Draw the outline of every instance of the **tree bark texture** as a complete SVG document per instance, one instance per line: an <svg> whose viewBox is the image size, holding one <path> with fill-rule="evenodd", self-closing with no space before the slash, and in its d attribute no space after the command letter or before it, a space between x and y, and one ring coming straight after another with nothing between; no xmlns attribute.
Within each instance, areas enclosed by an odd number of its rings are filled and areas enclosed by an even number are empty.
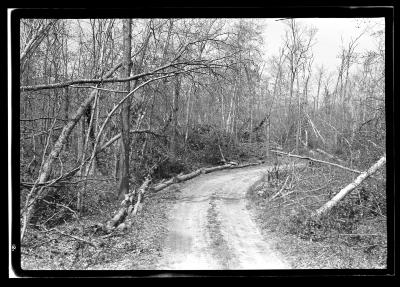
<svg viewBox="0 0 400 287"><path fill-rule="evenodd" d="M356 188L367 178L373 174L381 167L385 164L386 160L386 156L384 156L379 160L372 166L366 171L361 174L351 183L341 190L329 201L320 208L313 213L313 217L320 217L325 214L326 214L341 200L348 194Z"/></svg>
<svg viewBox="0 0 400 287"><path fill-rule="evenodd" d="M120 123L121 127L121 149L120 170L121 174L119 188L119 196L129 193L129 165L130 143L130 136L129 132L130 124L130 115L129 113L131 104L131 100L129 99L123 103L122 106L120 115L121 115ZM123 56L122 75L124 77L129 77L131 69L131 29L132 19L123 19L123 48L124 52ZM126 83L122 85L124 91L130 91L130 83L126 81Z"/></svg>

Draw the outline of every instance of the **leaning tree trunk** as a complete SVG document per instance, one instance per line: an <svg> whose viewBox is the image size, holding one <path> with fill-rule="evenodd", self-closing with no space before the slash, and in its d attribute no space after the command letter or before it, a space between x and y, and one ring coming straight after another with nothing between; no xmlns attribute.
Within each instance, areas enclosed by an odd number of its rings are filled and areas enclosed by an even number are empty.
<svg viewBox="0 0 400 287"><path fill-rule="evenodd" d="M72 131L81 118L87 108L91 103L94 99L97 93L97 90L93 90L87 98L83 102L73 116L64 127L50 154L47 157L45 161L38 177L37 184L33 186L27 197L25 202L25 206L23 212L23 224L21 232L21 242L24 237L24 235L34 209L35 203L38 199L43 198L46 194L47 189L40 186L46 183L49 178L51 172L52 166L54 162L60 153ZM118 64L112 68L103 78L104 79L111 77L116 70L121 66Z"/></svg>
<svg viewBox="0 0 400 287"><path fill-rule="evenodd" d="M38 186L45 184L49 177L52 167L53 163L58 156L66 142L67 139L75 126L79 120L82 116L87 107L94 98L96 91L94 91L81 105L76 113L72 119L66 124L52 150L45 161L42 168L37 181L38 184L33 186L26 199L23 217L23 225L21 233L21 242L23 238L32 213L33 213L35 202L39 199L44 197L46 193L46 188L40 187Z"/></svg>
<svg viewBox="0 0 400 287"><path fill-rule="evenodd" d="M357 187L367 178L374 173L381 167L385 164L386 160L386 156L384 156L366 171L359 175L352 183L348 185L344 188L338 193L329 201L323 206L313 213L312 217L319 217L327 213L342 199L353 190Z"/></svg>

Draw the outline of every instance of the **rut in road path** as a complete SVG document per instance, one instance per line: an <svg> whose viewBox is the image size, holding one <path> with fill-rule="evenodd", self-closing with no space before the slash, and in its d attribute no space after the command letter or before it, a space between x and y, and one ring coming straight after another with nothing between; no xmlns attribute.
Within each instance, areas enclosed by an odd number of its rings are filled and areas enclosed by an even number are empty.
<svg viewBox="0 0 400 287"><path fill-rule="evenodd" d="M175 205L170 214L169 227L169 234L164 245L163 255L156 268L165 270L216 269L290 269L289 264L271 249L270 244L266 242L247 209L245 196L248 189L259 180L269 167L264 166L242 169L222 171L200 176L183 184L181 191L180 198Z"/></svg>

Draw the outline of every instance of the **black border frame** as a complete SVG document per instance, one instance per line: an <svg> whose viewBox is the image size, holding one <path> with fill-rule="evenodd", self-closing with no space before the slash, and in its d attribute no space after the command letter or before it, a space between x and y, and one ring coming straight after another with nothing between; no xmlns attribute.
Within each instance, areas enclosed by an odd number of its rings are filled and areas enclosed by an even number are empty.
<svg viewBox="0 0 400 287"><path fill-rule="evenodd" d="M113 9L19 9L11 11L11 55L12 71L11 104L12 112L11 116L12 136L11 142L12 186L12 224L11 243L16 247L11 256L12 268L16 275L23 277L101 277L105 276L120 277L164 277L177 276L246 277L250 276L263 277L276 277L287 276L300 278L301 277L326 276L332 277L353 275L354 276L364 275L386 277L393 277L395 273L395 238L394 234L395 204L399 202L394 193L394 115L394 64L394 4L390 1L381 1L381 5L367 6L340 6L340 0L335 5L307 4L287 6L281 5L273 5L269 6L255 5L251 7L217 7L205 6L205 2L198 6L186 7L171 4L163 6L139 6L135 8ZM378 270L374 269L305 269L283 270L216 270L206 271L200 270L190 271L186 270L178 271L136 270L70 270L21 270L20 247L20 227L19 166L19 72L19 34L19 19L24 18L128 18L126 17L139 18L280 18L332 18L385 17L385 36L386 53L385 62L386 76L385 95L386 99L387 151L387 195L388 256L387 269ZM359 1L353 1L352 5L360 5ZM383 7L382 2L387 2Z"/></svg>

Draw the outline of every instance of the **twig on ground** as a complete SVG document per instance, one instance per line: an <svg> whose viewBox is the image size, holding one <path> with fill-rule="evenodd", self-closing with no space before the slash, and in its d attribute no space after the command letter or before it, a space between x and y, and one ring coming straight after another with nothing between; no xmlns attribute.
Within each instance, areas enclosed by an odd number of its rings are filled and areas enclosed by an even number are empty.
<svg viewBox="0 0 400 287"><path fill-rule="evenodd" d="M46 229L46 228L42 226L43 229L45 229L41 232L51 232L53 231L58 233L66 237L69 237L78 241L80 241L92 246L93 247L98 248L98 246L94 243L82 238L72 235L65 233L56 228Z"/></svg>
<svg viewBox="0 0 400 287"><path fill-rule="evenodd" d="M289 174L286 178L286 179L280 190L271 197L268 201L269 202L270 202L275 199L278 195L280 195L282 191L283 191L290 176Z"/></svg>

